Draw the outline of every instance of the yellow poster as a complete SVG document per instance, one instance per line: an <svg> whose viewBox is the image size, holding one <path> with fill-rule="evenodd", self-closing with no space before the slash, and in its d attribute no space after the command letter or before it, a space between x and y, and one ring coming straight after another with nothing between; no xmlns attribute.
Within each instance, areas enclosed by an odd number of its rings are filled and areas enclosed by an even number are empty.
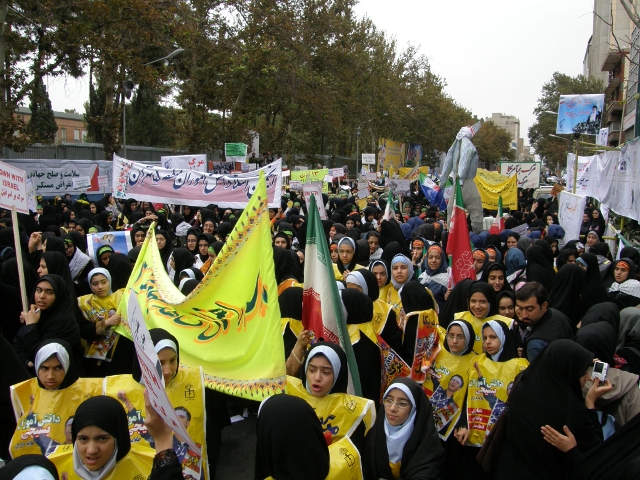
<svg viewBox="0 0 640 480"><path fill-rule="evenodd" d="M397 172L402 165L404 157L404 150L406 144L383 138L378 138L378 158L379 172L388 172L392 171Z"/></svg>
<svg viewBox="0 0 640 480"><path fill-rule="evenodd" d="M420 177L420 173L422 173L426 176L428 176L429 170L429 166L422 166L418 168L412 168L404 167L399 169L399 175L402 179L406 179L412 181L417 181Z"/></svg>
<svg viewBox="0 0 640 480"><path fill-rule="evenodd" d="M442 347L428 373L427 378L422 385L432 405L434 418L436 427L442 440L447 440L457 423L462 411L469 381L469 369L478 357L472 353L464 356L456 356L447 351Z"/></svg>
<svg viewBox="0 0 640 480"><path fill-rule="evenodd" d="M485 323L491 320L503 321L511 330L514 320L500 315L496 315L482 319L478 319L468 311L456 313L453 318L457 320L461 319L467 321L472 325L475 334L474 353L479 355L483 353L482 346L482 328Z"/></svg>
<svg viewBox="0 0 640 480"><path fill-rule="evenodd" d="M11 441L10 452L13 458L26 454L34 454L51 455L58 445L71 444L71 422L78 406L89 397L102 395L102 379L96 378L81 378L68 387L60 390L47 390L38 386L37 379L33 378L12 386L10 392L17 426Z"/></svg>
<svg viewBox="0 0 640 480"><path fill-rule="evenodd" d="M189 435L200 448L205 461L193 451L186 442L174 435L173 439L174 449L182 465L185 478L209 478L209 473L205 467L205 476L201 476L203 467L207 465L206 452L206 431L204 389L204 382L201 368L191 368L181 366L177 374L165 389L167 395L179 418L187 429ZM104 378L104 394L117 399L122 403L126 410L129 423L129 431L132 444L140 444L146 447L155 448L154 443L144 424L145 413L144 398L144 386L134 380L131 375L117 375Z"/></svg>
<svg viewBox="0 0 640 480"><path fill-rule="evenodd" d="M511 390L515 377L529 365L528 360L519 358L503 362L495 362L483 355L476 359L469 371L469 382L467 392L467 415L469 434L467 445L480 446L484 443L485 438L501 414L505 410L507 398Z"/></svg>
<svg viewBox="0 0 640 480"><path fill-rule="evenodd" d="M296 171L298 170L292 170L290 180L293 181L300 181L301 183L322 182L323 187L322 190L323 193L328 193L328 183L324 181L325 176L329 174L329 170L326 168L322 169L308 170Z"/></svg>
<svg viewBox="0 0 640 480"><path fill-rule="evenodd" d="M364 398L342 393L330 394L320 398L311 395L305 388L300 379L287 376L287 394L301 398L311 405L314 409L322 425L323 432L331 432L331 444L343 438L351 436L362 421L365 425L365 433L367 433L375 421L376 415L374 402Z"/></svg>
<svg viewBox="0 0 640 480"><path fill-rule="evenodd" d="M499 197L502 196L502 206L517 210L517 176L507 177L496 172L492 172L482 169L478 169L477 174L474 180L481 198L483 208L490 210L498 210L498 205Z"/></svg>
<svg viewBox="0 0 640 480"><path fill-rule="evenodd" d="M153 464L153 460L156 453L153 449L135 444L132 444L130 452L116 464L115 468L102 479L105 480L144 480L150 475ZM82 480L74 471L73 445L60 445L49 458L55 465L61 479L70 480Z"/></svg>
<svg viewBox="0 0 640 480"><path fill-rule="evenodd" d="M167 274L155 240L154 229L150 228L125 291L136 295L145 315L144 319L148 328L163 328L178 339L180 346L180 359L182 364L192 367L202 366L207 387L229 394L255 400L261 400L271 395L284 392L286 372L277 288L272 255L265 255L265 244L270 252L271 234L265 182L263 178L226 242L202 281L188 297L182 295ZM128 295L124 295L118 311L123 320L116 332L131 338L127 320Z"/></svg>

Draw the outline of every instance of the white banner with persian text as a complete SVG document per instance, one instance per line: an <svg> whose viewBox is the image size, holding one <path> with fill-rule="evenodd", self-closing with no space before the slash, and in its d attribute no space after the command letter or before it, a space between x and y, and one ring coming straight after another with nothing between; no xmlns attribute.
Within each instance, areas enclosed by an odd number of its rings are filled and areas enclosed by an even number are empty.
<svg viewBox="0 0 640 480"><path fill-rule="evenodd" d="M500 173L509 177L513 175L517 175L518 188L538 188L540 183L541 164L537 162L500 162Z"/></svg>
<svg viewBox="0 0 640 480"><path fill-rule="evenodd" d="M579 195L575 195L566 191L562 191L559 195L558 200L559 204L558 209L558 219L560 224L565 231L565 239L578 239L580 234L580 229L584 210L586 203L586 197Z"/></svg>

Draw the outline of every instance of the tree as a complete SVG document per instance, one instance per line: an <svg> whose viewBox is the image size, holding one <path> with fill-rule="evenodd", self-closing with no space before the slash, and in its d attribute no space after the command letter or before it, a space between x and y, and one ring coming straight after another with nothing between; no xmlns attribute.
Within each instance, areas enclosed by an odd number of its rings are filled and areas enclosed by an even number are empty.
<svg viewBox="0 0 640 480"><path fill-rule="evenodd" d="M31 94L31 104L30 102L31 117L27 126L27 131L31 142L50 143L54 142L58 128L55 119L50 100L42 79L40 79Z"/></svg>
<svg viewBox="0 0 640 480"><path fill-rule="evenodd" d="M534 111L537 116L537 120L529 130L529 136L530 144L549 169L558 173L566 162L567 153L570 147L571 135L563 135L558 138L549 135L555 135L557 119L557 115L545 112L558 112L560 95L583 94L595 94L604 92L603 82L592 77L587 77L580 75L573 77L555 71L551 80L543 85L542 94Z"/></svg>
<svg viewBox="0 0 640 480"><path fill-rule="evenodd" d="M511 143L513 139L507 131L497 126L491 121L485 121L477 134L473 137L472 141L478 151L479 159L484 162L485 166L490 169L501 161L506 160L515 160L515 150L511 148Z"/></svg>

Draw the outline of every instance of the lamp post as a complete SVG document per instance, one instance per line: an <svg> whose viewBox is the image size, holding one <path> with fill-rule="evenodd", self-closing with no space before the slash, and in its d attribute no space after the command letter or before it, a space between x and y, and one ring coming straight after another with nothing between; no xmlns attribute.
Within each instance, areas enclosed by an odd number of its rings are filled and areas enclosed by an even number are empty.
<svg viewBox="0 0 640 480"><path fill-rule="evenodd" d="M135 85L132 79L126 79L123 85L124 89L123 108L122 118L123 128L123 154L125 158L127 157L126 138L126 100L131 98ZM143 64L143 66L147 66L152 64L171 59L175 57L184 52L184 48L178 48L164 57L157 59L147 63Z"/></svg>

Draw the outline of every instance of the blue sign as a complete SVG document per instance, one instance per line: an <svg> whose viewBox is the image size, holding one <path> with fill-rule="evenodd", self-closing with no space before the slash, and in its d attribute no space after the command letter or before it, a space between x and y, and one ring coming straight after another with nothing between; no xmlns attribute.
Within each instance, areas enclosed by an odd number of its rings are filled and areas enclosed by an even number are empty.
<svg viewBox="0 0 640 480"><path fill-rule="evenodd" d="M604 108L605 94L586 94L584 95L561 95L559 104L556 134L585 134L594 135L598 134L601 127L601 120Z"/></svg>

